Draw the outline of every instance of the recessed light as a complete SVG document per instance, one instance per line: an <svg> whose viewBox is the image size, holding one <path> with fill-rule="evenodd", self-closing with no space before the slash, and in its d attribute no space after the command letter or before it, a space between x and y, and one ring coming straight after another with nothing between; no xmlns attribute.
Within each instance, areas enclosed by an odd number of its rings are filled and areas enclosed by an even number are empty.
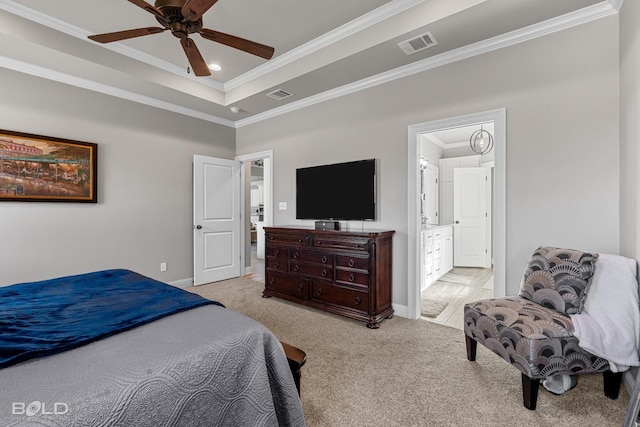
<svg viewBox="0 0 640 427"><path fill-rule="evenodd" d="M213 64L211 64L208 65L209 69L213 70L214 71L219 71L223 68L220 65L211 63Z"/></svg>

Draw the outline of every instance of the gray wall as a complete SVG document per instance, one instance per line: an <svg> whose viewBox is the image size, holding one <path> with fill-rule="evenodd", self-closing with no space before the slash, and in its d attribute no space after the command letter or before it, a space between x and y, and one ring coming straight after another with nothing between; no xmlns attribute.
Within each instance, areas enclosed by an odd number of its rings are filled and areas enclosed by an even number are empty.
<svg viewBox="0 0 640 427"><path fill-rule="evenodd" d="M163 281L173 281L192 277L192 160L194 153L233 159L235 152L235 129L213 124L92 92L0 69L1 94L0 101L0 129L99 143L99 204L76 204L3 202L0 206L0 285L35 280L108 268L128 268ZM168 271L160 274L159 264L167 261Z"/></svg>
<svg viewBox="0 0 640 427"><path fill-rule="evenodd" d="M640 3L636 1L625 1L620 13L620 129L621 163L620 189L621 193L620 218L621 225L620 240L620 254L635 258L640 258L640 230L638 226L639 211L640 169L640 152L638 148L640 133L639 109L640 92Z"/></svg>
<svg viewBox="0 0 640 427"><path fill-rule="evenodd" d="M538 245L551 245L617 253L619 246L619 93L618 16L613 16L514 46L415 75L237 129L237 154L244 154L270 149L274 149L274 203L288 202L288 211L275 210L274 225L295 224L295 168L305 166L375 157L379 160L379 219L374 223L365 223L365 229L394 229L393 281L393 302L399 305L407 305L407 127L412 124L501 108L507 110L506 237L507 294L517 293L521 275L529 256ZM350 229L361 229L361 222L347 224Z"/></svg>

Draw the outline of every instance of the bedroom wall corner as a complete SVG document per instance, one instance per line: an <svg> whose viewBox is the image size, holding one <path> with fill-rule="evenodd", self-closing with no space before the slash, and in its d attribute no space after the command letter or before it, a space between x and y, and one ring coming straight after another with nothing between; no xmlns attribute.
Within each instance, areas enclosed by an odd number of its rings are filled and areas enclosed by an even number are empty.
<svg viewBox="0 0 640 427"><path fill-rule="evenodd" d="M193 276L192 210L192 162L194 153L232 159L235 153L235 129L195 119L105 95L0 68L3 91L0 101L0 128L9 130L98 143L98 204L1 202L0 219L4 225L0 248L0 286L110 268L126 268L164 282L177 281L181 284ZM167 272L160 272L161 262L167 262Z"/></svg>

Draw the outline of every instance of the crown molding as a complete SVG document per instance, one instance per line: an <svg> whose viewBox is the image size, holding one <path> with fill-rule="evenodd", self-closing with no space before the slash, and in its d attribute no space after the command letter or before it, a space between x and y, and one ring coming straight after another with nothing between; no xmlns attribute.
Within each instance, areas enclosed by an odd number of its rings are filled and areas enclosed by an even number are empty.
<svg viewBox="0 0 640 427"><path fill-rule="evenodd" d="M0 0L0 9L58 31L142 62L184 78L188 78L223 92L231 90L274 71L341 40L359 32L386 19L425 1L426 0L394 0L331 31L303 45L273 59L223 84L213 79L205 79L190 75L185 75L184 69L168 62L116 42L107 44L98 43L88 39L90 32L16 3L12 0Z"/></svg>
<svg viewBox="0 0 640 427"><path fill-rule="evenodd" d="M423 2L425 0L394 0L339 27L281 55L225 83L224 86L225 91L231 90L294 62L323 48L342 40Z"/></svg>
<svg viewBox="0 0 640 427"><path fill-rule="evenodd" d="M106 94L203 120L235 128L239 128L320 103L442 66L520 43L539 37L618 13L624 0L607 0L574 12L460 48L367 78L269 110L235 122L195 110L86 79L55 71L46 68L0 56L0 67L83 88L96 92ZM17 4L11 0L0 0L0 9L23 17L49 27L83 39L89 34L85 31L49 17ZM397 0L392 2L394 6L407 8L425 0ZM126 48L129 54L145 55L138 51ZM310 55L312 47L302 48ZM380 19L375 13L369 20ZM348 29L343 29L343 34L347 34ZM313 42L323 43L317 39ZM171 68L179 68L169 64Z"/></svg>
<svg viewBox="0 0 640 427"><path fill-rule="evenodd" d="M611 2L622 3L618 0L608 0L582 9L498 36L481 41L376 75L293 102L235 122L236 129L275 117L283 114L330 100L429 70L524 42L543 36L615 14L619 11Z"/></svg>
<svg viewBox="0 0 640 427"><path fill-rule="evenodd" d="M16 3L12 0L0 0L0 9L60 32L125 56L176 75L210 87L216 90L224 91L224 85L216 80L199 77L189 74L185 74L185 69L153 56L129 47L117 42L113 43L104 44L93 41L87 38L94 33L92 33L27 7Z"/></svg>
<svg viewBox="0 0 640 427"><path fill-rule="evenodd" d="M0 67L49 80L58 82L100 93L165 110L230 127L235 127L234 122L225 119L154 98L117 88L90 80L71 75L10 58L0 56Z"/></svg>
<svg viewBox="0 0 640 427"><path fill-rule="evenodd" d="M622 6L624 0L607 0L610 4L613 9L617 12L619 12Z"/></svg>

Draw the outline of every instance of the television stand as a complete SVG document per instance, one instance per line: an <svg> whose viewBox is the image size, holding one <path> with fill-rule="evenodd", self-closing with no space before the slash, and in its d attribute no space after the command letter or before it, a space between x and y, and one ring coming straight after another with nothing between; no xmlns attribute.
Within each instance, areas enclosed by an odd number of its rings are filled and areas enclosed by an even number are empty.
<svg viewBox="0 0 640 427"><path fill-rule="evenodd" d="M384 318L392 318L392 239L394 231L355 232L330 230L321 230L293 227L264 227L266 239L265 256L265 286L263 297L276 297L363 322L370 328L377 329Z"/></svg>

